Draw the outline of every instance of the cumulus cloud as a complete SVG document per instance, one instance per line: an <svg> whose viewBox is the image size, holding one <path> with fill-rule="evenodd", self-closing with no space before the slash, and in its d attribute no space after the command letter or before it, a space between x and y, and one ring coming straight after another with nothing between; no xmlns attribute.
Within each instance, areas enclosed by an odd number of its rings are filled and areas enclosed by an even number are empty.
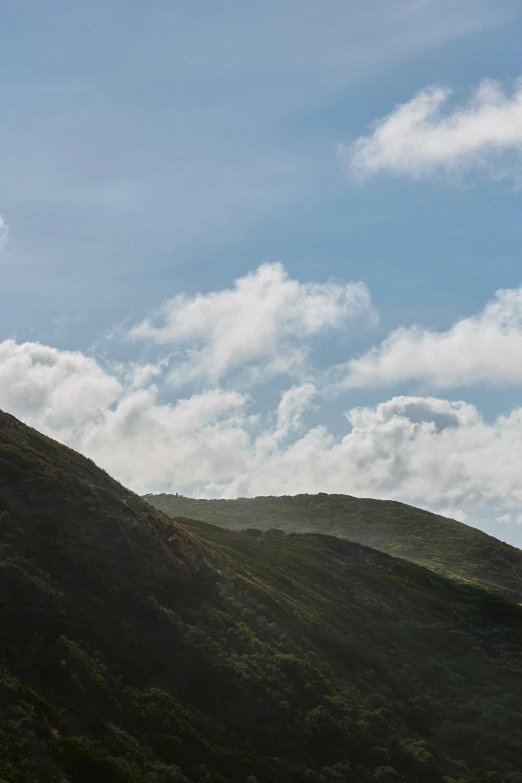
<svg viewBox="0 0 522 783"><path fill-rule="evenodd" d="M75 352L63 351L36 343L16 343L13 339L0 343L0 408L91 457L125 483L135 488L178 484L195 486L210 476L215 480L230 476L232 471L243 467L238 462L247 437L245 430L247 418L243 409L247 399L238 393L216 389L194 395L188 399L180 399L174 404L158 404L158 389L153 385L136 389L134 384L139 377L146 381L155 376L150 367L136 368L130 373L118 366L116 374L105 369L94 359Z"/></svg>
<svg viewBox="0 0 522 783"><path fill-rule="evenodd" d="M324 426L308 426L307 415L318 399L317 390L310 382L284 390L274 412L252 416L252 401L247 395L216 387L170 403L162 402L155 384L137 388L83 355L30 343L18 344L11 340L0 343L0 407L94 459L123 483L138 491L180 491L186 494L222 497L325 491L402 500L462 519L487 506L493 508L500 522L517 522L522 501L519 467L522 457L522 408L487 423L474 405L463 402L429 397L395 397L378 405L353 408L346 413L344 434L337 436Z"/></svg>
<svg viewBox="0 0 522 783"><path fill-rule="evenodd" d="M380 173L417 179L459 176L472 170L483 170L496 177L519 175L522 149L522 79L518 79L510 92L505 92L499 83L487 79L476 88L467 102L444 111L452 92L449 88L437 86L424 89L407 102L396 107L390 114L374 123L371 132L348 145L340 145L340 152L350 176L362 180ZM515 155L517 166L512 164Z"/></svg>
<svg viewBox="0 0 522 783"><path fill-rule="evenodd" d="M217 389L197 394L172 404L160 404L157 400L157 390L153 387L131 392L122 399L114 410L106 410L104 417L85 429L79 444L80 450L87 454L127 485L143 491L151 487L185 488L196 492L207 483L210 476L215 481L230 480L231 475L244 468L244 455L248 450L247 417L245 413L245 398L238 393Z"/></svg>
<svg viewBox="0 0 522 783"><path fill-rule="evenodd" d="M121 396L122 388L118 379L104 371L96 361L78 352L64 351L37 343L28 342L19 344L13 340L6 340L0 343L0 408L30 423L34 427L50 433L64 442L75 443L87 427L91 426Z"/></svg>
<svg viewBox="0 0 522 783"><path fill-rule="evenodd" d="M8 235L8 226L3 217L0 214L0 252L5 245L7 241Z"/></svg>
<svg viewBox="0 0 522 783"><path fill-rule="evenodd" d="M281 445L269 453L257 451L255 440L248 455L247 469L225 486L208 485L207 490L231 496L325 491L384 498L393 498L438 509L445 514L455 509L460 517L485 505L518 506L522 501L522 491L519 480L518 461L522 456L522 412L519 408L506 416L487 424L473 405L434 398L397 397L373 407L354 408L347 413L348 431L340 440L323 427L312 428L290 443Z"/></svg>
<svg viewBox="0 0 522 783"><path fill-rule="evenodd" d="M248 367L251 379L277 374L294 372L303 367L308 355L308 344L314 337L344 326L355 318L374 317L369 292L364 284L329 281L325 283L302 283L289 277L281 263L263 264L254 272L238 279L232 288L193 296L181 294L164 302L156 314L132 327L129 333L131 338L148 340L160 345L176 346L185 358L175 366L170 376L171 383L178 386L201 378L217 384L227 373Z"/></svg>
<svg viewBox="0 0 522 783"><path fill-rule="evenodd" d="M499 290L480 314L459 320L446 331L436 332L418 326L402 327L392 332L382 343L359 358L350 361L337 371L345 376L343 383L349 387L388 386L406 381L416 380L425 382L436 388L469 386L477 383L498 384L522 384L522 288Z"/></svg>

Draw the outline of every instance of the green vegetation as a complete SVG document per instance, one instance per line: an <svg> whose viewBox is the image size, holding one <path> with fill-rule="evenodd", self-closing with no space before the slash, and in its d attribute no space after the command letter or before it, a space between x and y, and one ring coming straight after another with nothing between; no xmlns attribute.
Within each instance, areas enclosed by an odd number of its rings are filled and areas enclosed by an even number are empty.
<svg viewBox="0 0 522 783"><path fill-rule="evenodd" d="M476 587L457 584L426 569L352 542L321 534L242 534L188 519L172 521L107 476L90 461L0 413L0 778L12 783L294 783L492 783L522 783L522 609Z"/></svg>
<svg viewBox="0 0 522 783"><path fill-rule="evenodd" d="M402 503L320 493L316 495L305 495L229 500L202 500L167 494L147 495L146 500L160 510L173 517L180 516L202 520L233 530L255 528L265 531L271 528L279 528L286 532L318 532L345 538L427 567L442 575L493 590L516 602L522 602L522 551L469 526Z"/></svg>

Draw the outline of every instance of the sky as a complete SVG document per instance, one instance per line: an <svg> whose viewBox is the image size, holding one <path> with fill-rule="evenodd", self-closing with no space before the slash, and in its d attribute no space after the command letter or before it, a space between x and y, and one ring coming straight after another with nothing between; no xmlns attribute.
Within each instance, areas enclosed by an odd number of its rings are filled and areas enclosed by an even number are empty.
<svg viewBox="0 0 522 783"><path fill-rule="evenodd" d="M65 1L0 0L0 408L88 456L137 493L176 492L195 497L227 497L325 492L401 500L465 522L522 547L522 59L522 8L518 0L270 0L255 4L227 0Z"/></svg>

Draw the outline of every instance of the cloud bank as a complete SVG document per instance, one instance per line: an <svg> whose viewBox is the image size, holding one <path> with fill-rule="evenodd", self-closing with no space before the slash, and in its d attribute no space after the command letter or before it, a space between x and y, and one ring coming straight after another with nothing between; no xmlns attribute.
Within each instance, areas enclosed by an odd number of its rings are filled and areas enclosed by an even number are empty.
<svg viewBox="0 0 522 783"><path fill-rule="evenodd" d="M485 80L476 88L467 102L453 107L444 112L452 92L448 87L435 86L422 90L409 101L399 105L387 116L375 122L370 133L347 145L340 145L340 152L349 176L360 181L379 174L418 179L457 178L471 171L481 171L493 177L519 177L522 148L522 79L518 79L510 93L504 91L499 83L492 80Z"/></svg>
<svg viewBox="0 0 522 783"><path fill-rule="evenodd" d="M309 342L332 329L352 330L354 318L372 317L371 299L364 285L349 283L303 283L290 279L281 265L264 265L229 289L168 300L153 317L132 328L131 337L165 348L182 347L181 355L150 362L107 365L84 354L11 339L0 343L0 408L89 456L123 483L139 492L175 491L194 496L226 497L323 491L402 500L461 518L485 510L501 524L522 521L519 465L522 458L522 407L487 422L474 404L419 394L394 396L377 404L350 407L333 427L313 423L332 415L327 406L346 386L363 388L418 380L437 388L489 382L522 384L522 288L500 291L479 315L461 319L445 332L434 332L418 327L397 329L382 344L355 360L297 382L290 375L310 358ZM254 398L252 389L236 383L241 368L254 369L271 379L276 371L288 375L276 390L272 382L269 397ZM187 396L172 394L172 375L177 382L188 374L200 384ZM267 411L266 400L278 395Z"/></svg>
<svg viewBox="0 0 522 783"><path fill-rule="evenodd" d="M214 388L171 403L160 402L156 385L135 389L88 357L35 344L6 341L0 345L0 407L87 455L128 486L138 491L178 491L188 494L222 497L323 491L399 499L459 515L493 503L507 518L522 501L519 467L522 456L522 412L521 408L488 424L472 404L429 397L395 397L378 405L353 408L346 413L344 435L335 435L324 426L306 427L303 417L316 402L317 389L310 383L290 387L282 393L277 409L263 416L253 414L251 397L231 390Z"/></svg>

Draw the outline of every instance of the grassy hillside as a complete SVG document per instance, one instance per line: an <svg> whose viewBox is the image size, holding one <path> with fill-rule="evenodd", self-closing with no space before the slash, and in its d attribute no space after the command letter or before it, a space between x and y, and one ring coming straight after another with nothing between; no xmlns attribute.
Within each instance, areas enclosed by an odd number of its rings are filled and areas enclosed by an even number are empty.
<svg viewBox="0 0 522 783"><path fill-rule="evenodd" d="M464 524L398 502L356 498L343 495L321 495L305 495L229 500L198 500L170 494L146 495L146 500L158 509L173 517L182 516L199 519L233 530L256 528L263 530L277 528L287 532L319 532L349 539L425 566L443 575L498 591L511 600L522 603L522 551Z"/></svg>
<svg viewBox="0 0 522 783"><path fill-rule="evenodd" d="M325 535L251 536L186 519L174 523L108 477L91 462L0 413L0 777L10 783L220 783L370 783L478 783L495 781L522 783L522 609L474 587L462 586L417 566L354 543Z"/></svg>

